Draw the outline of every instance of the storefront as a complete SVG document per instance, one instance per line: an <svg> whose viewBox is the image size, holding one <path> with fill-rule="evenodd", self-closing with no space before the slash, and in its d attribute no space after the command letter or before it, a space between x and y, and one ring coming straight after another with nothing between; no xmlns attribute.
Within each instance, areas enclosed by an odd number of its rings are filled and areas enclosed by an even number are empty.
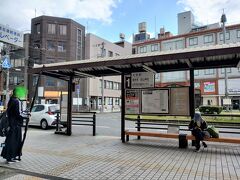
<svg viewBox="0 0 240 180"><path fill-rule="evenodd" d="M236 78L234 79L228 79L228 93L229 97L231 100L231 105L232 109L240 109L240 85L239 87L240 78ZM222 106L223 104L223 99L225 96L225 81L224 79L220 79L218 82L219 86L219 99L221 103Z"/></svg>

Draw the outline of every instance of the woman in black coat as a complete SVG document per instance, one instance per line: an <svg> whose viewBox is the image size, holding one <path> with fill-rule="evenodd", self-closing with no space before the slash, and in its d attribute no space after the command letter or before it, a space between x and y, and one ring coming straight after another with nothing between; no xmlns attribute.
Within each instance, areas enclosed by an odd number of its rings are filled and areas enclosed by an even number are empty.
<svg viewBox="0 0 240 180"><path fill-rule="evenodd" d="M202 118L200 113L195 113L193 120L192 119L189 125L189 130L193 131L192 132L192 135L195 136L196 141L195 142L196 151L199 152L200 150L200 141L202 141L203 146L206 147L207 147L207 144L204 142L203 141L205 135L204 132L207 128L207 124Z"/></svg>
<svg viewBox="0 0 240 180"><path fill-rule="evenodd" d="M22 132L21 125L22 127L23 118L21 115L20 108L21 110L21 104L20 100L16 97L14 91L13 94L8 103L7 112L7 114L9 122L10 129L6 137L5 141L5 145L2 150L1 155L3 158L7 160L7 163L12 163L19 159L15 158L21 156L21 146L22 136Z"/></svg>

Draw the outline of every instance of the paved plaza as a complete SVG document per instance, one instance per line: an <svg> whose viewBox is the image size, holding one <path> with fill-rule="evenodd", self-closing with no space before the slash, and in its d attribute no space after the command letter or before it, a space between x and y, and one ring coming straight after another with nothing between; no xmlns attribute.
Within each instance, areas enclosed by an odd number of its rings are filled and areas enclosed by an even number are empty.
<svg viewBox="0 0 240 180"><path fill-rule="evenodd" d="M120 139L119 132L111 135L111 131L120 126L117 125L117 119L113 119L113 129L110 129L107 124L103 125L98 124L97 129L97 134L94 138L91 134L91 127L85 127L73 126L73 136L54 135L54 129L45 131L35 128L30 128L28 134L23 152L22 162L7 165L3 159L0 159L0 179L73 179L92 180L99 179L103 180L112 179L135 179L139 180L170 179L225 179L240 179L240 145L217 143L208 143L208 148L200 152L196 153L190 143L188 149L178 149L178 140L155 138L143 138L137 141L136 137L130 137L129 143L122 143ZM112 115L117 117L120 115Z"/></svg>

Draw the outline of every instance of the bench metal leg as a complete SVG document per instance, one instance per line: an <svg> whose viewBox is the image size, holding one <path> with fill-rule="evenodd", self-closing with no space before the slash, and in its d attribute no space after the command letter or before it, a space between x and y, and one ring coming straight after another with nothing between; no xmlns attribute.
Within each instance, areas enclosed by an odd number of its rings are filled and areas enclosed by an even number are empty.
<svg viewBox="0 0 240 180"><path fill-rule="evenodd" d="M129 135L126 135L126 140L128 143L129 139Z"/></svg>
<svg viewBox="0 0 240 180"><path fill-rule="evenodd" d="M188 140L186 138L187 134L179 134L179 148L187 148L188 146Z"/></svg>

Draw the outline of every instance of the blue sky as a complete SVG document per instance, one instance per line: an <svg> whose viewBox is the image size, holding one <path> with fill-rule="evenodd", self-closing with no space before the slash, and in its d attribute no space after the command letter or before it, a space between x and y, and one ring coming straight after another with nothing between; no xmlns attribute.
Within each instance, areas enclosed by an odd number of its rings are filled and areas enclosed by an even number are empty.
<svg viewBox="0 0 240 180"><path fill-rule="evenodd" d="M240 10L240 0L8 0L1 4L0 11L0 24L8 25L13 28L26 32L30 30L31 18L38 16L45 15L70 18L78 22L86 27L87 31L113 42L119 40L119 33L124 33L126 37L126 40L131 41L132 34L138 32L138 23L145 21L147 24L147 31L154 37L155 27L158 34L160 27L164 27L166 31L171 31L175 36L177 33L177 14L184 11L188 10L192 11L198 24L207 24L219 22L224 7L228 20L227 24L233 24L240 23L239 8Z"/></svg>
<svg viewBox="0 0 240 180"><path fill-rule="evenodd" d="M177 13L183 11L180 5L176 5L176 1L174 0L165 1L153 0L144 1L146 0L139 1L137 0L130 0L126 1L119 3L117 7L113 9L112 20L112 24L103 23L96 21L92 20L87 22L89 23L84 22L85 26L88 27L88 31L98 35L107 39L111 41L119 41L119 33L121 32L126 34L126 40L129 40L131 35L138 32L138 23L143 22L147 22L147 31L151 33L154 37L155 29L158 33L160 28L164 26L167 31L169 30L176 35L177 31ZM165 8L168 7L168 10Z"/></svg>

